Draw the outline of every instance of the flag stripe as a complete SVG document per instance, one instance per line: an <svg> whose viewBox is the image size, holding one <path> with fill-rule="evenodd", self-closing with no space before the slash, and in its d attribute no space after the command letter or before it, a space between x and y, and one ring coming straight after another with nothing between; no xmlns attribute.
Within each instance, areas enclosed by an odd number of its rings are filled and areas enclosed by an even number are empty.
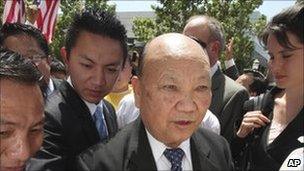
<svg viewBox="0 0 304 171"><path fill-rule="evenodd" d="M23 23L25 22L25 10L24 1L22 0L6 0L5 3L3 15L3 19L2 22L5 23L7 22L10 23L18 22Z"/></svg>

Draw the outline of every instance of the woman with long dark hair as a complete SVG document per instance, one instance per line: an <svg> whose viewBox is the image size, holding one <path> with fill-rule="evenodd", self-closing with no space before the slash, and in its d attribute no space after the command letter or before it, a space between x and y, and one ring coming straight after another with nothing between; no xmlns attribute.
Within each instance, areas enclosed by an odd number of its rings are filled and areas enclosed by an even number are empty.
<svg viewBox="0 0 304 171"><path fill-rule="evenodd" d="M303 69L304 65L303 48L303 27L304 15L303 2L294 5L276 15L267 25L261 36L261 40L267 48L270 56L269 66L271 71L275 78L276 86L263 97L263 103L260 110L252 111L246 113L236 133L236 137L232 144L232 149L234 157L245 153L242 149L250 148L251 153L246 153L250 161L244 170L278 170L287 156L294 150L303 146L303 142L299 141L299 137L303 136L303 116L304 88Z"/></svg>

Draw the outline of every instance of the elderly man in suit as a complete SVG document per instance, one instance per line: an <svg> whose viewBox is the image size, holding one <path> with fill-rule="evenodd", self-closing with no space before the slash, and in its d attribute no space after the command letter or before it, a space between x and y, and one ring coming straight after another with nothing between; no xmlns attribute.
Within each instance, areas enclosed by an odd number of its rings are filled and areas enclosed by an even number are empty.
<svg viewBox="0 0 304 171"><path fill-rule="evenodd" d="M89 9L75 15L72 23L67 33L65 48L62 49L64 60L69 69L69 78L61 83L58 91L48 98L45 110L46 114L45 135L42 148L28 166L28 170L75 170L75 158L80 152L97 143L106 141L115 135L118 129L116 119L115 109L106 101L101 99L110 92L122 68L127 55L126 34L126 30L119 20L110 13L95 9Z"/></svg>
<svg viewBox="0 0 304 171"><path fill-rule="evenodd" d="M120 131L111 141L106 144L99 144L82 153L78 158L80 170L173 170L231 170L233 167L228 143L224 138L199 126L209 106L211 99L211 86L209 61L205 50L198 45L195 41L181 34L175 33L169 33L155 38L149 43L145 47L143 59L140 63L139 70L139 76L132 78L132 83L135 93L135 101L140 110L140 117Z"/></svg>
<svg viewBox="0 0 304 171"><path fill-rule="evenodd" d="M234 124L237 119L242 116L243 112L242 109L244 102L249 99L249 95L245 88L238 84L234 81L228 77L223 74L217 63L221 52L225 46L225 42L223 32L220 23L215 19L211 17L205 16L192 16L188 21L182 33L195 39L203 46L205 46L209 57L211 69L212 83L212 99L211 104L209 110L217 116L220 122L221 128L221 135L223 136L230 142L233 136L234 130Z"/></svg>

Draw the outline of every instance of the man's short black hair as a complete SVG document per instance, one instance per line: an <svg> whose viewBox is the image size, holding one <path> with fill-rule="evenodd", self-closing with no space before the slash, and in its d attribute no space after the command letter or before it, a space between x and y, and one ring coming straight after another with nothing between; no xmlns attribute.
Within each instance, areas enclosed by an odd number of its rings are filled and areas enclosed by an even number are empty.
<svg viewBox="0 0 304 171"><path fill-rule="evenodd" d="M107 37L119 41L123 52L123 59L124 63L127 56L127 42L126 29L116 17L115 15L109 12L98 9L93 8L89 8L80 13L77 13L74 17L72 23L69 28L67 32L65 46L67 53L67 57L70 57L70 53L72 48L76 45L77 40L81 32L85 31Z"/></svg>
<svg viewBox="0 0 304 171"><path fill-rule="evenodd" d="M20 82L21 83L31 84L35 84L39 85L39 82L42 76L37 67L29 60L23 57L19 54L8 50L0 49L0 79L9 79Z"/></svg>
<svg viewBox="0 0 304 171"><path fill-rule="evenodd" d="M5 39L11 36L26 35L31 37L35 39L42 51L45 53L46 57L49 55L49 48L47 42L47 41L44 36L39 29L36 28L30 25L23 24L17 23L5 23L2 27L0 31L0 44L3 48Z"/></svg>

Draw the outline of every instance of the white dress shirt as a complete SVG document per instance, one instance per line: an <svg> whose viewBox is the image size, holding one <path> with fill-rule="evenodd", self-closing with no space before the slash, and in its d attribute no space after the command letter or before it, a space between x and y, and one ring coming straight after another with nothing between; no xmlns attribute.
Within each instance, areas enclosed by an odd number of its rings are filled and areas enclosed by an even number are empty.
<svg viewBox="0 0 304 171"><path fill-rule="evenodd" d="M52 94L55 89L54 87L54 83L53 83L52 79L49 79L49 81L46 91L46 95L48 96Z"/></svg>
<svg viewBox="0 0 304 171"><path fill-rule="evenodd" d="M168 147L164 144L156 139L146 130L147 135L148 139L153 155L156 166L158 171L169 170L171 169L171 164L169 160L164 156L163 152L168 148L170 149L170 147ZM184 152L185 154L182 160L182 170L193 170L191 155L190 144L190 140L188 137L188 139L181 143L178 148L181 148Z"/></svg>
<svg viewBox="0 0 304 171"><path fill-rule="evenodd" d="M218 69L219 66L218 63L215 63L210 69L210 77L212 78L215 73Z"/></svg>

